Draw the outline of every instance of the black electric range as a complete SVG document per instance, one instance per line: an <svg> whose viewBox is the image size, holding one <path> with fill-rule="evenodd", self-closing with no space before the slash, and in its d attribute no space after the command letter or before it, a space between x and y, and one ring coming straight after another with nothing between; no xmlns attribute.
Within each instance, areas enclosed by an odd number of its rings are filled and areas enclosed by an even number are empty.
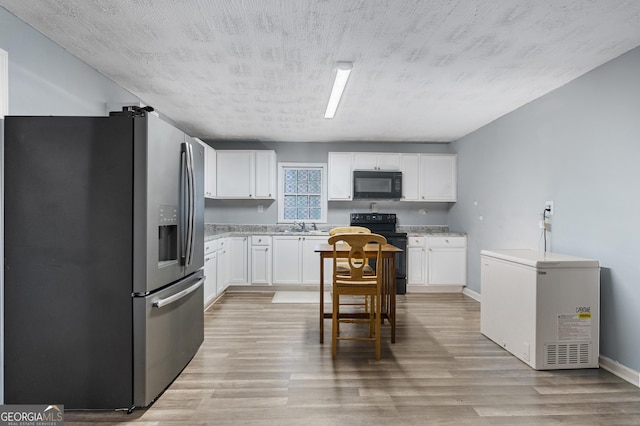
<svg viewBox="0 0 640 426"><path fill-rule="evenodd" d="M382 235L386 238L388 243L403 250L402 252L397 255L396 262L396 294L406 294L406 269L407 271L406 258L407 234L396 231L397 218L396 214L390 213L351 213L350 218L350 226L362 226L368 228L374 233Z"/></svg>

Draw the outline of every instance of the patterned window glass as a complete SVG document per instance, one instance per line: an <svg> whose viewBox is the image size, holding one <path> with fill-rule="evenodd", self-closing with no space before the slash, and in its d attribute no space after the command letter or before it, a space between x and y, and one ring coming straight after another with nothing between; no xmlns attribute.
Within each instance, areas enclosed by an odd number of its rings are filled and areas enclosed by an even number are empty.
<svg viewBox="0 0 640 426"><path fill-rule="evenodd" d="M288 167L284 169L284 220L320 220L322 217L322 169L306 167L302 168Z"/></svg>

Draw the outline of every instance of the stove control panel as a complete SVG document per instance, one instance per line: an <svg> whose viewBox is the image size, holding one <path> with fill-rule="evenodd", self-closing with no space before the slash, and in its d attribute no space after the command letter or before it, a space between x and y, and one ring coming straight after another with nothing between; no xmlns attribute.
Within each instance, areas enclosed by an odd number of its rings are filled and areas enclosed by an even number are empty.
<svg viewBox="0 0 640 426"><path fill-rule="evenodd" d="M396 224L396 214L388 213L351 213L350 218L350 222L352 225L357 224L373 223L384 224Z"/></svg>

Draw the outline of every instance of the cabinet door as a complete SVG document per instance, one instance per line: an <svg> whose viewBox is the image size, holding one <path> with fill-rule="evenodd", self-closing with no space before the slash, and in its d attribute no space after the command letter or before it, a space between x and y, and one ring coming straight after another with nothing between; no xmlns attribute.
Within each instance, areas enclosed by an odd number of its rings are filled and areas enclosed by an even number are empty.
<svg viewBox="0 0 640 426"><path fill-rule="evenodd" d="M402 201L419 201L419 181L420 177L419 172L419 154L402 154L401 159L402 183Z"/></svg>
<svg viewBox="0 0 640 426"><path fill-rule="evenodd" d="M302 237L296 236L274 236L272 240L273 246L272 263L273 267L272 271L273 275L272 279L274 284L301 284L302 272L301 251L300 246Z"/></svg>
<svg viewBox="0 0 640 426"><path fill-rule="evenodd" d="M422 201L433 201L452 202L456 201L457 194L456 163L456 155L426 155L422 154L420 158L420 197Z"/></svg>
<svg viewBox="0 0 640 426"><path fill-rule="evenodd" d="M428 254L428 285L443 285L447 284L458 285L466 285L466 248L430 248Z"/></svg>
<svg viewBox="0 0 640 426"><path fill-rule="evenodd" d="M220 295L228 286L229 264L229 254L227 246L228 239L223 239L220 243L220 248L217 253L216 295Z"/></svg>
<svg viewBox="0 0 640 426"><path fill-rule="evenodd" d="M466 237L462 236L427 236L428 260L428 285L434 285L443 284L466 285Z"/></svg>
<svg viewBox="0 0 640 426"><path fill-rule="evenodd" d="M376 170L378 166L377 154L373 153L355 152L354 154L353 152L352 167L353 170Z"/></svg>
<svg viewBox="0 0 640 426"><path fill-rule="evenodd" d="M407 250L407 284L415 284L422 285L426 284L426 251L425 247L409 247Z"/></svg>
<svg viewBox="0 0 640 426"><path fill-rule="evenodd" d="M205 198L216 198L216 151L212 148L207 145L205 147L205 168L204 172L205 180Z"/></svg>
<svg viewBox="0 0 640 426"><path fill-rule="evenodd" d="M229 284L249 284L248 275L248 237L229 237L229 250L230 254L229 265Z"/></svg>
<svg viewBox="0 0 640 426"><path fill-rule="evenodd" d="M352 170L400 170L401 160L400 154L396 153L375 153L355 152L353 156Z"/></svg>
<svg viewBox="0 0 640 426"><path fill-rule="evenodd" d="M205 284L204 282L204 306L205 308L214 300L217 295L216 285L217 275L217 253L213 252L205 255L204 264Z"/></svg>
<svg viewBox="0 0 640 426"><path fill-rule="evenodd" d="M275 199L276 195L276 156L274 151L264 150L266 151L255 151L255 198Z"/></svg>
<svg viewBox="0 0 640 426"><path fill-rule="evenodd" d="M348 152L344 153L340 152L330 152L328 155L328 200L352 200L352 153Z"/></svg>
<svg viewBox="0 0 640 426"><path fill-rule="evenodd" d="M378 170L384 170L397 171L401 169L401 155L398 153L380 153L376 155L377 162L377 166Z"/></svg>
<svg viewBox="0 0 640 426"><path fill-rule="evenodd" d="M302 279L302 284L319 284L320 276L320 254L315 252L315 247L320 244L327 244L328 237L316 236L305 236L302 240L302 270L303 274ZM325 281L326 283L327 274L331 275L331 271L325 263Z"/></svg>
<svg viewBox="0 0 640 426"><path fill-rule="evenodd" d="M271 284L271 265L272 261L271 254L271 246L266 245L251 246L251 284Z"/></svg>
<svg viewBox="0 0 640 426"><path fill-rule="evenodd" d="M255 151L217 151L216 156L216 180L217 184L216 188L217 198L253 198L255 189Z"/></svg>

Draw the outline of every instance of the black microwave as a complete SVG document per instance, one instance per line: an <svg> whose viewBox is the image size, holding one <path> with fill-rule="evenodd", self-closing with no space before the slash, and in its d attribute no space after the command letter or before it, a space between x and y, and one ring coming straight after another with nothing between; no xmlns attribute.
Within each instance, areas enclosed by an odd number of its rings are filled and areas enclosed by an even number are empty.
<svg viewBox="0 0 640 426"><path fill-rule="evenodd" d="M402 172L396 171L358 170L353 172L353 200L374 199L386 199L397 200L402 197Z"/></svg>

